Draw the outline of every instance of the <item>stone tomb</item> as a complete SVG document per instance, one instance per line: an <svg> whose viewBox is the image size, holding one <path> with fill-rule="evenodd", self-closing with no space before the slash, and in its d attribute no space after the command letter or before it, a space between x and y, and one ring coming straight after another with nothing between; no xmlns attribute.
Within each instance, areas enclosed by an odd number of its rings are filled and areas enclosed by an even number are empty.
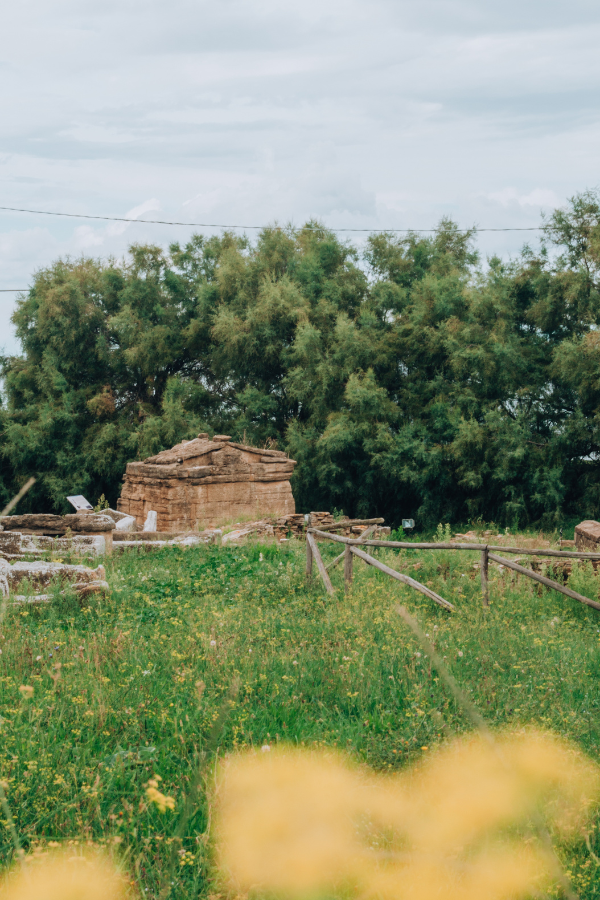
<svg viewBox="0 0 600 900"><path fill-rule="evenodd" d="M132 462L127 465L121 496L117 505L118 511L135 517L138 526L142 527L149 511L154 510L158 513L157 530L161 532L179 532L200 527L209 528L245 517L255 520L267 516L281 516L295 513L295 505L289 480L296 463L280 451L260 449L232 442L228 435L216 435L211 441L206 433L195 439L181 443L141 462Z"/></svg>

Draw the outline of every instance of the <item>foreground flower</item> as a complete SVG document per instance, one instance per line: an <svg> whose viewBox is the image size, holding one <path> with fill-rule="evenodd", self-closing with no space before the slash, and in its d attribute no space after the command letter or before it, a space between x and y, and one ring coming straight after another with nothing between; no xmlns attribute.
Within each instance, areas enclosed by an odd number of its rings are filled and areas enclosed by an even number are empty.
<svg viewBox="0 0 600 900"><path fill-rule="evenodd" d="M122 900L131 895L127 892L125 879L112 867L108 861L99 856L78 856L73 853L73 847L67 852L60 852L38 859L26 858L23 864L9 876L0 889L0 900Z"/></svg>
<svg viewBox="0 0 600 900"><path fill-rule="evenodd" d="M540 815L560 836L574 836L583 825L590 804L600 796L600 770L568 745L549 736L533 734L499 738L495 748L478 736L457 742L429 757L418 769L389 778L354 767L338 754L278 748L269 754L248 753L229 760L223 772L223 783L218 801L218 850L221 864L237 890L264 889L296 897L321 894L376 896L385 900L470 900L515 898L550 885L556 874L555 858L541 842L523 841L514 830Z"/></svg>

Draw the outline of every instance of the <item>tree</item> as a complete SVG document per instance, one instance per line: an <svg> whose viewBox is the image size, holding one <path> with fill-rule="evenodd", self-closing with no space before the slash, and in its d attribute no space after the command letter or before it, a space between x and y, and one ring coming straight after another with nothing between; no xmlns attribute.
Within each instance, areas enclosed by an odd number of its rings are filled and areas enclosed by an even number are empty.
<svg viewBox="0 0 600 900"><path fill-rule="evenodd" d="M116 502L125 465L203 430L227 431L239 440L286 448L298 461L293 488L300 509L342 507L348 514L380 514L393 523L410 514L422 525L480 517L503 524L558 523L566 515L600 515L600 301L600 206L597 194L586 192L546 219L543 243L536 252L527 247L513 262L492 258L482 267L473 245L474 236L444 219L431 237L372 235L363 254L314 221L301 228L264 228L255 243L229 233L169 247L133 246L126 262L61 261L36 274L30 292L20 300L14 318L24 353L3 361L4 403L1 416L3 489L7 495L32 473L40 477L29 507L64 510L66 493L79 492Z"/></svg>

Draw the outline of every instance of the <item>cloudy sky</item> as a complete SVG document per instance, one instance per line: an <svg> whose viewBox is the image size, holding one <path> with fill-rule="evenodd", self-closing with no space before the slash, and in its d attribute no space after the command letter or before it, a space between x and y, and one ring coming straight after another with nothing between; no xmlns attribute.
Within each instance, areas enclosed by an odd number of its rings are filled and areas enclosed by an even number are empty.
<svg viewBox="0 0 600 900"><path fill-rule="evenodd" d="M64 212L229 225L301 222L312 216L335 228L429 228L448 213L462 226L523 227L539 225L541 212L562 204L572 193L597 186L600 143L600 3L584 0L231 0L21 0L4 6L0 66L0 205ZM63 255L122 256L131 242L185 240L194 228L97 222L0 211L0 288L27 288L33 272ZM529 235L514 233L478 236L482 253L514 254ZM15 294L0 292L0 349L19 350L9 322Z"/></svg>

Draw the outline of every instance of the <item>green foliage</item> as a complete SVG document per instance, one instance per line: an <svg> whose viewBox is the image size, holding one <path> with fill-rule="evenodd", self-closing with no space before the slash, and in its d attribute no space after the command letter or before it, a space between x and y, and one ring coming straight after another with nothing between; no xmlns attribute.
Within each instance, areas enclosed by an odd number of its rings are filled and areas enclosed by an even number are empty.
<svg viewBox="0 0 600 900"><path fill-rule="evenodd" d="M438 543L449 543L452 539L452 531L451 527L447 522L444 526L441 522L437 526L434 540Z"/></svg>
<svg viewBox="0 0 600 900"><path fill-rule="evenodd" d="M600 196L587 191L545 220L543 245L507 263L493 257L483 268L472 245L473 237L445 218L431 237L372 235L362 255L314 221L301 228L264 228L255 244L229 233L169 247L133 246L127 262L60 261L36 274L30 293L20 300L14 318L24 354L3 360L4 405L0 414L2 492L8 497L32 473L39 479L22 508L65 510L65 495L75 492L117 500L125 464L205 431L225 431L239 440L284 448L298 461L293 486L299 510L341 508L350 516L382 515L394 525L404 516L414 517L418 527L434 528L438 521L493 520L507 527L536 522L552 529L575 517L600 517Z"/></svg>
<svg viewBox="0 0 600 900"><path fill-rule="evenodd" d="M49 842L88 841L119 854L142 896L180 898L221 896L211 860L211 811L207 793L214 789L213 762L236 750L287 741L296 745L336 747L379 771L396 771L417 761L453 736L473 728L393 609L401 601L416 616L459 683L492 727L518 731L531 726L563 735L597 761L600 746L598 613L528 580L490 566L490 610L482 612L476 552L374 551L382 561L424 581L457 607L450 615L413 590L355 561L353 591L344 598L342 566L330 571L339 599L328 601L319 582L305 585L305 548L293 540L287 544L184 550L169 548L150 554L127 553L105 561L112 594L83 607L72 597L57 595L50 604L26 607L8 604L2 624L3 644L0 659L0 700L2 704L1 771L16 827L26 850L45 850ZM582 900L600 898L600 881L582 842L574 841L558 850ZM598 595L599 577L588 563L575 564L571 586L592 598ZM160 790L175 799L175 808L162 813L147 801L145 786L154 774L161 775ZM593 852L600 853L600 820L595 813L589 840ZM0 853L5 863L12 853L10 833L1 829ZM338 544L321 544L326 563L338 553ZM194 775L202 765L199 797L192 795ZM34 688L30 698L18 690L24 684Z"/></svg>

